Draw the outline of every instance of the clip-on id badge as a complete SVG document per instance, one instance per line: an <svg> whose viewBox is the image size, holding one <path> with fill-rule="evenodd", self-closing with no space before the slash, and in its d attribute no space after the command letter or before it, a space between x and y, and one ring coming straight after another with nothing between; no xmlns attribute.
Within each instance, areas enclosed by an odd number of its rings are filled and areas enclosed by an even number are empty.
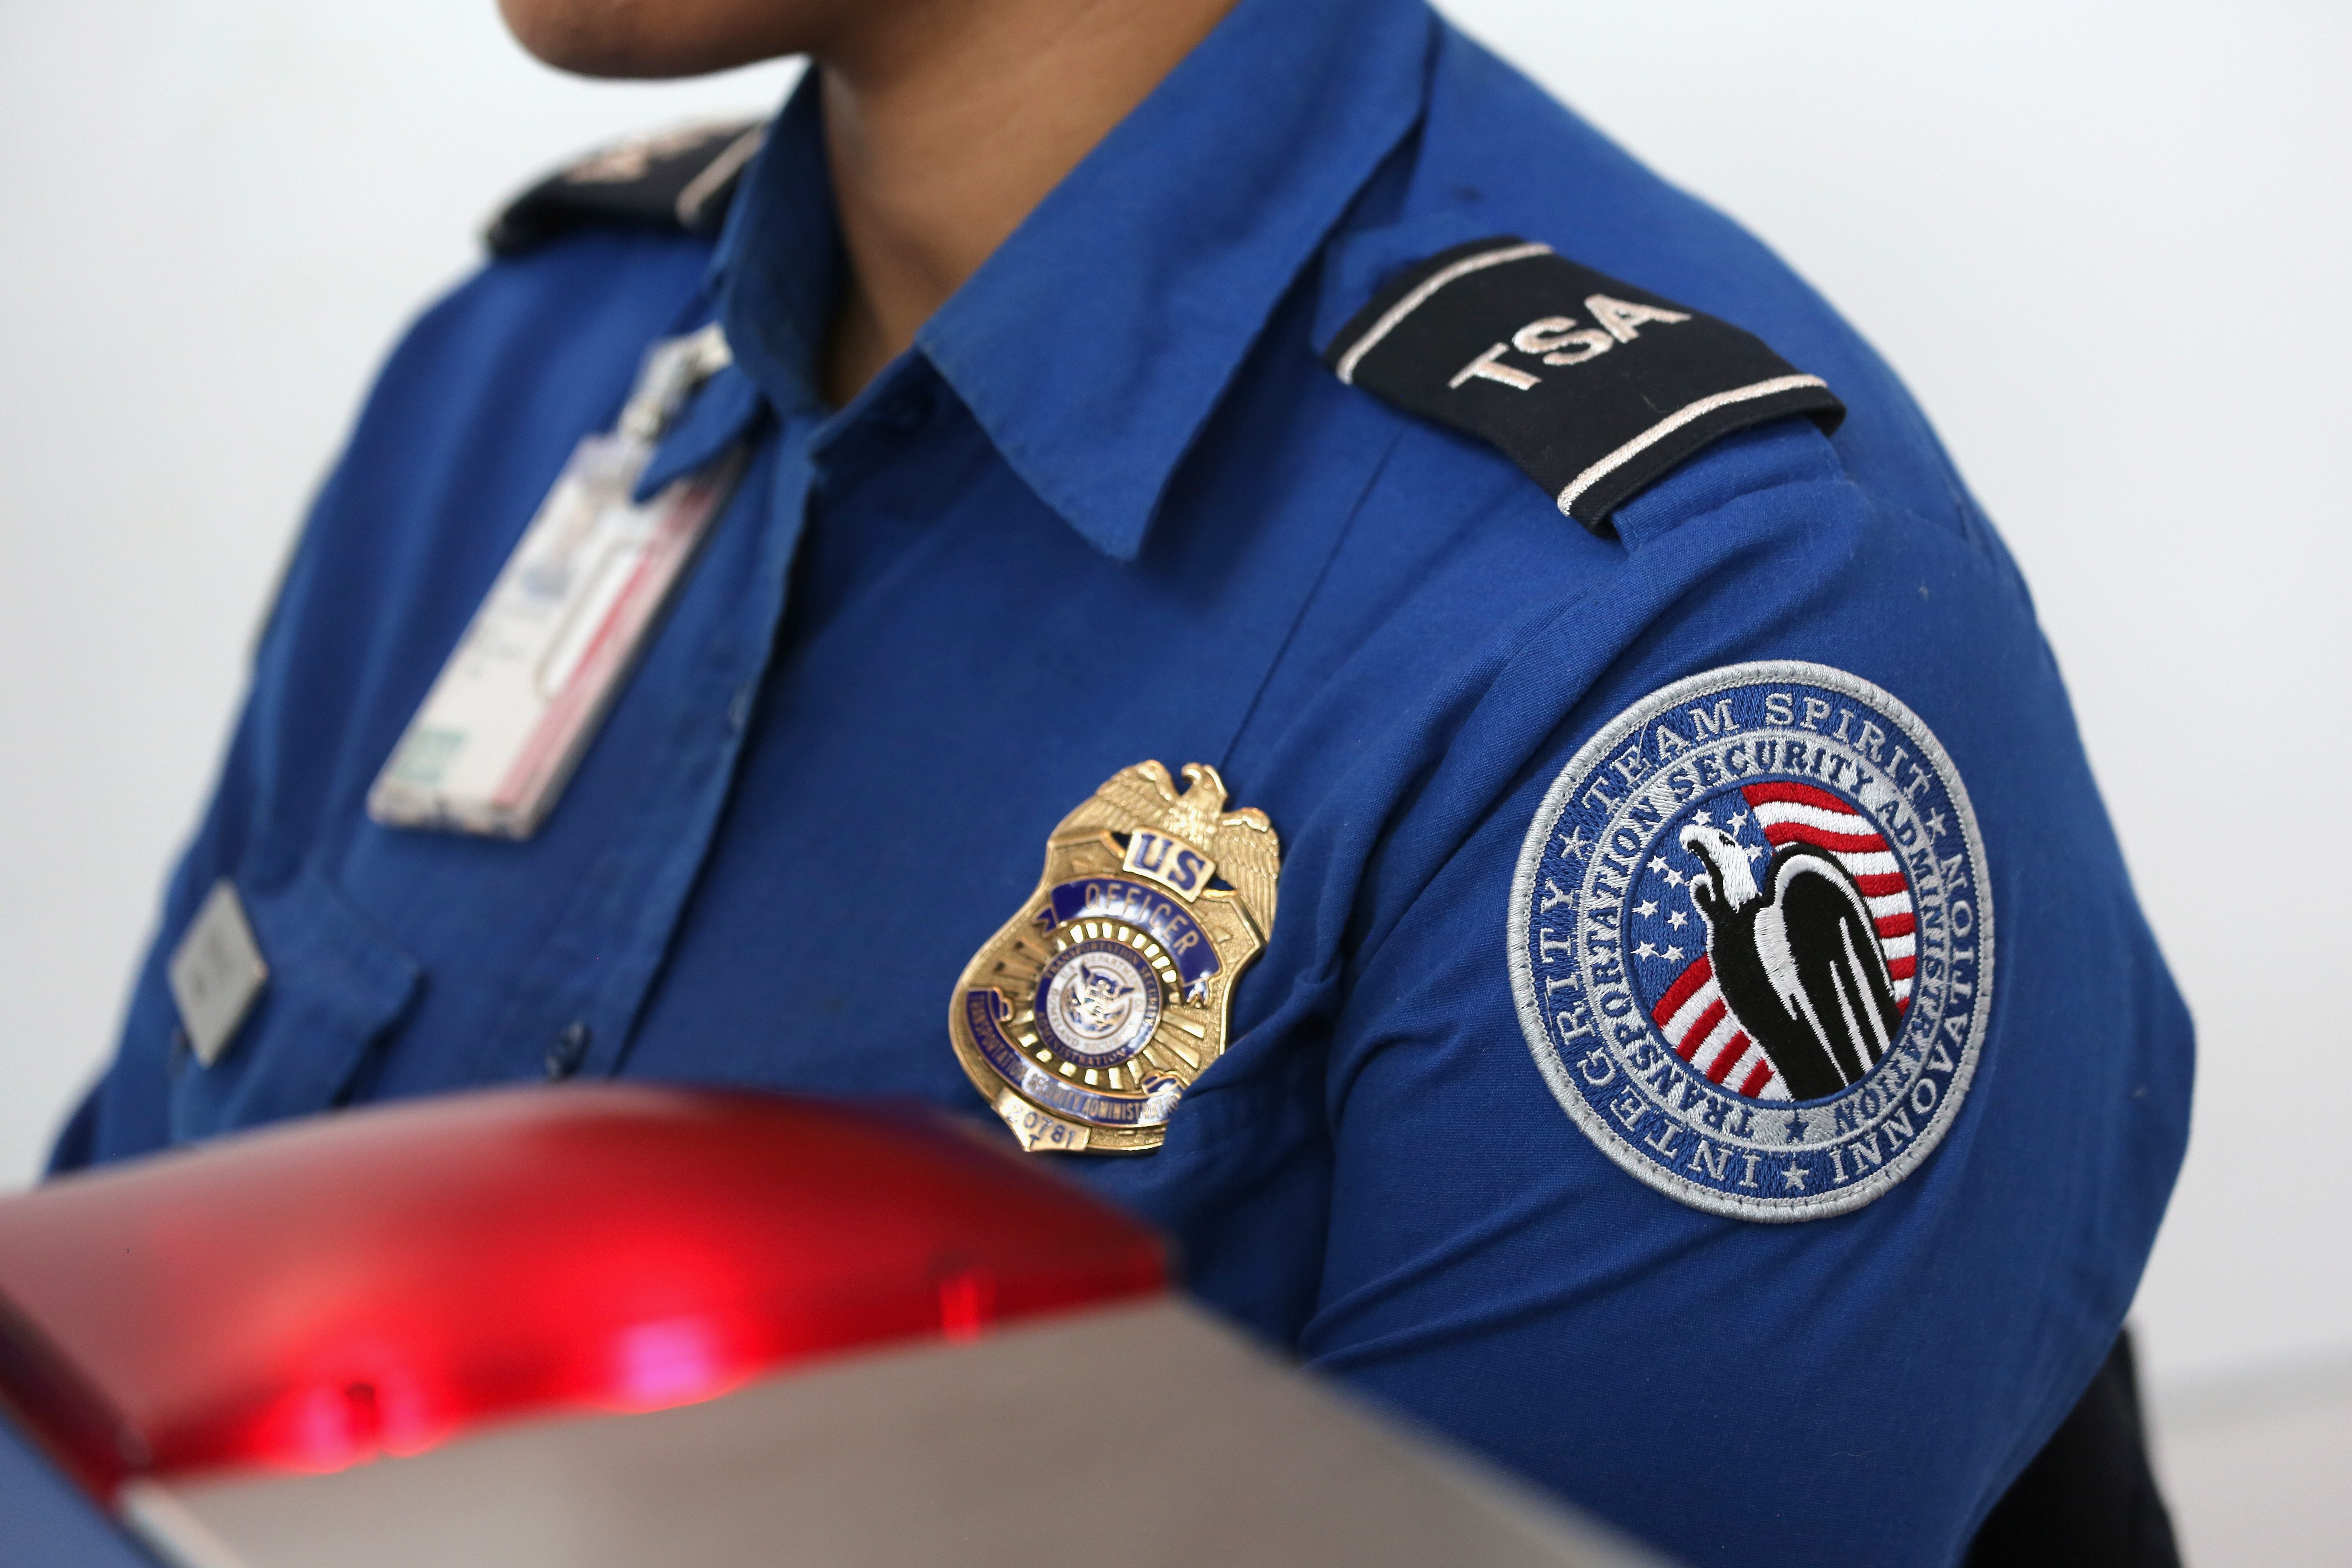
<svg viewBox="0 0 2352 1568"><path fill-rule="evenodd" d="M642 504L631 496L663 433L700 384L730 362L729 348L717 324L655 346L614 432L583 438L547 496L370 791L367 809L379 824L522 838L530 837L551 808L668 604L742 468L742 450L669 485Z"/></svg>

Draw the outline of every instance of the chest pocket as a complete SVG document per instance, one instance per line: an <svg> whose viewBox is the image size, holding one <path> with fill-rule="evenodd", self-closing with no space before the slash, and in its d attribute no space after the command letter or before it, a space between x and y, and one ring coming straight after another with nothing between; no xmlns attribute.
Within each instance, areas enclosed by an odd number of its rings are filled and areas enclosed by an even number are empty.
<svg viewBox="0 0 2352 1568"><path fill-rule="evenodd" d="M171 1098L171 1133L176 1143L327 1109L342 1096L372 1046L396 1024L423 981L421 966L373 931L325 879L306 867L272 887L238 886L244 909L269 973L266 988L223 1053L207 1068L185 1048L175 1052Z"/></svg>

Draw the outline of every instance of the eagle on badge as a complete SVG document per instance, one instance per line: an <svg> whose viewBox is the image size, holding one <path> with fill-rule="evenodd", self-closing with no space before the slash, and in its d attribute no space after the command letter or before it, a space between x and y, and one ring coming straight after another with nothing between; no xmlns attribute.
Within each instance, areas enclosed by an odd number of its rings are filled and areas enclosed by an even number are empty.
<svg viewBox="0 0 2352 1568"><path fill-rule="evenodd" d="M1155 759L1126 768L1100 786L1095 795L1066 816L1055 834L1108 831L1130 839L1139 830L1161 835L1196 851L1238 896L1262 937L1270 933L1275 918L1279 863L1278 841L1266 814L1255 808L1226 812L1227 788L1215 767L1202 763L1186 763L1181 773L1187 784L1181 794L1167 769ZM1130 866L1137 853L1130 847Z"/></svg>

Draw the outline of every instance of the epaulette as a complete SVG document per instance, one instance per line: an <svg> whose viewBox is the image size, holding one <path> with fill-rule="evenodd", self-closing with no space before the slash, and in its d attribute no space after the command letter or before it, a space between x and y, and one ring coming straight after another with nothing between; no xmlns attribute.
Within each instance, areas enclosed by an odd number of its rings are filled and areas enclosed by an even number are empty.
<svg viewBox="0 0 2352 1568"><path fill-rule="evenodd" d="M1386 287L1334 337L1324 358L1341 381L1365 388L1402 409L1489 441L1546 489L1560 510L1596 533L1609 533L1613 509L1715 440L1765 421L1802 413L1832 431L1845 411L1821 376L1802 374L1748 331L1570 261L1547 246L1504 235L1453 247L1417 264Z"/></svg>
<svg viewBox="0 0 2352 1568"><path fill-rule="evenodd" d="M577 227L596 224L649 226L704 236L718 231L745 166L758 152L766 132L766 121L705 122L635 137L604 148L541 181L505 207L491 223L484 237L491 253L503 258L527 251Z"/></svg>

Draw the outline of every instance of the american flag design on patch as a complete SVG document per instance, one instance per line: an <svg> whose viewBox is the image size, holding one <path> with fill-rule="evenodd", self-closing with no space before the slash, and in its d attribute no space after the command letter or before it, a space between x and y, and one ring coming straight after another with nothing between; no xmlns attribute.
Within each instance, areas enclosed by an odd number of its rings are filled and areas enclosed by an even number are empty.
<svg viewBox="0 0 2352 1568"><path fill-rule="evenodd" d="M1727 820L1734 836L1751 827L1766 854L1791 843L1825 852L1844 868L1866 902L1898 1010L1907 1009L1916 967L1916 916L1907 879L1895 855L1869 818L1827 790L1791 780L1746 785L1737 792L1748 809ZM1709 955L1702 949L1673 979L1650 1012L1677 1055L1713 1082L1750 1100L1785 1100L1792 1097L1780 1072L1727 1008ZM1647 869L1676 892L1687 887L1689 877L1660 858Z"/></svg>
<svg viewBox="0 0 2352 1568"><path fill-rule="evenodd" d="M1511 894L1509 968L1521 1028L1552 1096L1606 1159L1662 1192L1701 1209L1753 1220L1796 1220L1851 1211L1905 1178L1942 1138L1966 1095L1991 1012L1992 900L1976 816L1951 758L1920 718L1885 689L1831 666L1776 661L1726 667L1655 690L1594 731L1554 779L1525 837Z"/></svg>

